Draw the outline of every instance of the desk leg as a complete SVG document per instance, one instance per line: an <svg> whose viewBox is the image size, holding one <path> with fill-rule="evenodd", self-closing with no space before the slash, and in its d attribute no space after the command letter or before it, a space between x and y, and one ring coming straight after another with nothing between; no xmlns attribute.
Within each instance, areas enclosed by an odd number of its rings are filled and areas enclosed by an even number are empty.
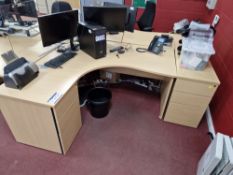
<svg viewBox="0 0 233 175"><path fill-rule="evenodd" d="M163 118L165 114L166 109L168 105L170 96L172 91L174 80L174 78L167 78L164 80L163 81L161 89L161 93L160 106L160 114L159 118L162 119L163 119Z"/></svg>

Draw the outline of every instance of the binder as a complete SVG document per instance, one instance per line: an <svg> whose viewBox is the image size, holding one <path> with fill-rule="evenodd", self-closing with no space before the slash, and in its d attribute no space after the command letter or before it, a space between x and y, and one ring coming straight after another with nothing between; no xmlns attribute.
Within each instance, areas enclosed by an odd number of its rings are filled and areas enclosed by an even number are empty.
<svg viewBox="0 0 233 175"><path fill-rule="evenodd" d="M229 174L229 175L233 175L233 169ZM233 147L233 138L231 138L232 145Z"/></svg>
<svg viewBox="0 0 233 175"><path fill-rule="evenodd" d="M223 134L219 133L218 132L216 136L209 146L201 158L198 164L197 175L209 175L212 173L219 163L221 161L223 153Z"/></svg>
<svg viewBox="0 0 233 175"><path fill-rule="evenodd" d="M214 173L211 174L215 175L228 175L233 169L233 149L230 137L225 135L224 134L223 149L223 155L221 160L214 172Z"/></svg>

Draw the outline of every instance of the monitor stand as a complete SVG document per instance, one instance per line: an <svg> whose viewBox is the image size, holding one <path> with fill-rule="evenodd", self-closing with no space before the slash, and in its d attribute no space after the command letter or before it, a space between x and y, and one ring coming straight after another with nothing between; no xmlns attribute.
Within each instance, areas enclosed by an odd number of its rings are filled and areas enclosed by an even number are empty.
<svg viewBox="0 0 233 175"><path fill-rule="evenodd" d="M73 51L77 51L78 49L79 44L75 44L74 42L74 38L71 38L70 41L70 50Z"/></svg>
<svg viewBox="0 0 233 175"><path fill-rule="evenodd" d="M62 45L57 48L57 52L63 53L68 52L74 52L78 51L79 45L80 44L76 44L75 45L74 40L72 37L70 40L70 47L66 47L62 46Z"/></svg>

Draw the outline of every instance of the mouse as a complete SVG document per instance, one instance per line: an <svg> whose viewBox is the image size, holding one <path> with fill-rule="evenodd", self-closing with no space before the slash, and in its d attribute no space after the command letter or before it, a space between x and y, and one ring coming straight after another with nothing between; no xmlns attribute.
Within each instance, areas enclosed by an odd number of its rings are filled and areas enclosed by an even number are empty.
<svg viewBox="0 0 233 175"><path fill-rule="evenodd" d="M125 49L123 48L119 49L118 48L118 53L121 54L125 53Z"/></svg>

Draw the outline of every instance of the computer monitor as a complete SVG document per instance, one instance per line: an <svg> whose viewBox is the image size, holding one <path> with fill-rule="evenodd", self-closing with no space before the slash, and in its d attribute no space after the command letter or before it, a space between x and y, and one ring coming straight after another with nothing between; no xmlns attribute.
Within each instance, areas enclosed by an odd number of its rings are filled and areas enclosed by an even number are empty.
<svg viewBox="0 0 233 175"><path fill-rule="evenodd" d="M5 5L5 0L0 0L0 5Z"/></svg>
<svg viewBox="0 0 233 175"><path fill-rule="evenodd" d="M34 0L19 0L14 4L15 8L15 12L19 14L21 16L33 17L37 18L37 16L38 16L36 7L35 2Z"/></svg>
<svg viewBox="0 0 233 175"><path fill-rule="evenodd" d="M5 27L5 19L7 19L7 18L10 13L10 11L11 5L7 4L8 5L0 5L0 27Z"/></svg>
<svg viewBox="0 0 233 175"><path fill-rule="evenodd" d="M125 26L127 15L127 8L125 7L99 7L85 6L83 7L84 15L84 21L88 23L94 23L100 25L105 26L108 31L111 32L122 32L125 30Z"/></svg>
<svg viewBox="0 0 233 175"><path fill-rule="evenodd" d="M0 7L1 5L2 4L6 4L10 5L10 15L8 15L8 17L9 21L13 22L17 21L19 25L24 26L29 26L33 24L37 21L37 11L36 7L35 2L34 0L0 0ZM32 17L36 19L33 20L29 18L22 18L22 16L28 17Z"/></svg>
<svg viewBox="0 0 233 175"><path fill-rule="evenodd" d="M4 16L8 16L8 15L11 11L12 5L12 1L10 0L0 0L0 14Z"/></svg>
<svg viewBox="0 0 233 175"><path fill-rule="evenodd" d="M55 13L48 15L38 17L39 28L41 33L42 42L44 47L60 42L67 39L70 39L71 49L75 51L75 47L73 43L73 37L77 36L78 20L78 10L70 10L72 11L68 11L57 13Z"/></svg>
<svg viewBox="0 0 233 175"><path fill-rule="evenodd" d="M0 5L0 14L6 16L10 13L11 5L7 4L8 5Z"/></svg>
<svg viewBox="0 0 233 175"><path fill-rule="evenodd" d="M3 5L11 4L12 2L12 0L0 0L0 6Z"/></svg>

